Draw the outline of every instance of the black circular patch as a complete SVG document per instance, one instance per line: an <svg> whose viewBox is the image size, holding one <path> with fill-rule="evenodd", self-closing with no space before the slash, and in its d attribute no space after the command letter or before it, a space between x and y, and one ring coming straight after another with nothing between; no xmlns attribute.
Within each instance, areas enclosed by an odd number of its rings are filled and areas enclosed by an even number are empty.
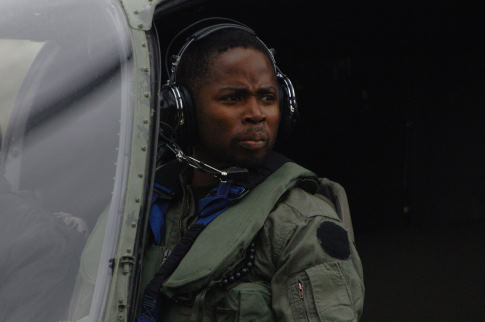
<svg viewBox="0 0 485 322"><path fill-rule="evenodd" d="M334 223L329 221L324 221L320 226L317 231L317 236L324 251L333 257L340 259L347 259L350 255L350 249L348 236L346 230Z"/></svg>

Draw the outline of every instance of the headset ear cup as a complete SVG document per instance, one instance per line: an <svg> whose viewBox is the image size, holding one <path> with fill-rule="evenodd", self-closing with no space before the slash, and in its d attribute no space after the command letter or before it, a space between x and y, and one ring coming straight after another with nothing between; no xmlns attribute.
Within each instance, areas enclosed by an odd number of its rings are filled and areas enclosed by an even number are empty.
<svg viewBox="0 0 485 322"><path fill-rule="evenodd" d="M175 140L176 134L180 125L180 119L181 111L179 111L177 105L178 105L174 90L172 86L164 86L161 90L159 95L160 101L160 130L162 135L167 139L171 140Z"/></svg>
<svg viewBox="0 0 485 322"><path fill-rule="evenodd" d="M296 102L296 100L293 96L293 105L290 101L289 93L294 92L294 89L288 90L288 80L285 81L286 76L276 78L278 81L279 109L280 107L280 120L278 138L279 141L284 141L288 140L291 135L296 123L298 116L298 112Z"/></svg>
<svg viewBox="0 0 485 322"><path fill-rule="evenodd" d="M189 153L191 149L196 142L196 139L198 131L196 119L195 108L193 101L192 96L189 90L184 86L178 86L182 97L183 102L183 106L184 120L183 124L179 131L177 131L177 141L185 153Z"/></svg>
<svg viewBox="0 0 485 322"><path fill-rule="evenodd" d="M171 140L175 140L184 152L188 152L188 149L194 144L193 140L194 136L197 132L197 125L195 119L195 112L190 93L184 86L169 85L162 87L160 94L160 118L161 124L160 129L166 137Z"/></svg>

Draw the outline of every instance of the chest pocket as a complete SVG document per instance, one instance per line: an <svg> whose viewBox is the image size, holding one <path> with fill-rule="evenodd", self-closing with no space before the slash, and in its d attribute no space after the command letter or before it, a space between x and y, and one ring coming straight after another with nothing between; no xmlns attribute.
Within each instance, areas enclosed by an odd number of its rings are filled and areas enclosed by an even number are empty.
<svg viewBox="0 0 485 322"><path fill-rule="evenodd" d="M215 321L222 322L230 321L247 322L253 321L264 322L274 321L273 314L271 308L271 293L268 285L262 282L253 282L249 283L242 283L233 288L229 289L222 300L215 309Z"/></svg>

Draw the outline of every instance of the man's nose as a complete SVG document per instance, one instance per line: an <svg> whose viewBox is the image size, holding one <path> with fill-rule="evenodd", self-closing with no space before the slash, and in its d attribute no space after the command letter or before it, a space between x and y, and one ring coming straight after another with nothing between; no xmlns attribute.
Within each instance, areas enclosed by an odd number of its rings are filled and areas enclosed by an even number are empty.
<svg viewBox="0 0 485 322"><path fill-rule="evenodd" d="M248 123L252 123L254 124L262 122L266 120L266 117L263 105L262 104L255 96L251 96L247 101L246 109L245 110L244 121Z"/></svg>

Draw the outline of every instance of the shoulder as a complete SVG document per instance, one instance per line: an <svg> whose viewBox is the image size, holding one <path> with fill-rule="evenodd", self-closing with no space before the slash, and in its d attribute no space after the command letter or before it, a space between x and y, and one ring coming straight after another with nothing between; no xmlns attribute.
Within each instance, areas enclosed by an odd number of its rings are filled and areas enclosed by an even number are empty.
<svg viewBox="0 0 485 322"><path fill-rule="evenodd" d="M279 229L284 229L284 226L288 226L292 230L301 226L306 226L310 222L321 222L327 220L338 223L342 222L341 221L332 202L327 198L321 194L309 192L301 187L295 186L286 192L275 206L269 215L267 220L264 226L275 226Z"/></svg>
<svg viewBox="0 0 485 322"><path fill-rule="evenodd" d="M349 253L348 246L348 233L336 211L332 202L324 196L318 193L312 193L301 187L295 186L289 190L277 204L269 215L264 225L263 231L266 241L272 245L273 254L274 258L281 258L288 251L295 248L298 243L298 248L302 247L313 253L321 253L322 250L332 257L343 258L347 258ZM344 249L331 247L327 248L327 245L335 245L338 244L344 246ZM324 250L316 245L321 245L324 239L327 243Z"/></svg>
<svg viewBox="0 0 485 322"><path fill-rule="evenodd" d="M270 216L278 218L286 216L290 216L292 221L297 221L301 220L306 221L315 217L326 218L335 221L339 221L340 219L336 211L334 204L325 196L319 193L309 191L298 186L295 186L288 191L280 200L272 212Z"/></svg>

